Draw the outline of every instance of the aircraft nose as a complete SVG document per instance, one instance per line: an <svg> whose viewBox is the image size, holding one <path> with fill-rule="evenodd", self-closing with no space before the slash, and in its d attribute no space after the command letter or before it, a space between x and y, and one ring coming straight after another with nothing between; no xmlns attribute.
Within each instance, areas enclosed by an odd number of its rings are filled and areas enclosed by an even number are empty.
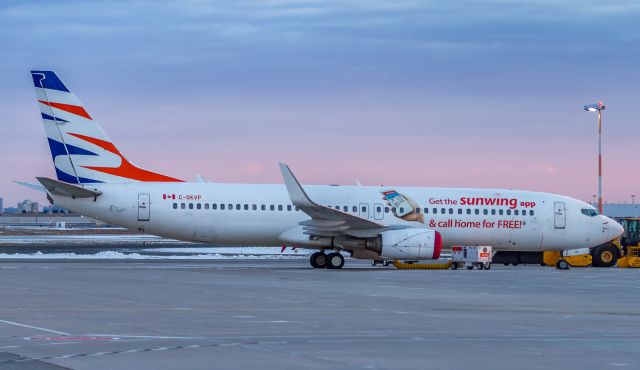
<svg viewBox="0 0 640 370"><path fill-rule="evenodd" d="M602 216L603 218L603 227L607 228L609 232L608 232L610 240L617 238L623 234L624 230L624 228L616 221L606 216Z"/></svg>
<svg viewBox="0 0 640 370"><path fill-rule="evenodd" d="M617 238L623 234L624 230L623 226L617 222L611 219L610 220L610 225L611 223L610 229L613 235L614 240L616 238Z"/></svg>

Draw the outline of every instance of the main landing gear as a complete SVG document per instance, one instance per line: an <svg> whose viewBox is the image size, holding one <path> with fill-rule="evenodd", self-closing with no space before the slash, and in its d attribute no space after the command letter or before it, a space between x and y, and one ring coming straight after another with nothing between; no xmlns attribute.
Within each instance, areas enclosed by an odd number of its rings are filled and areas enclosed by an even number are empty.
<svg viewBox="0 0 640 370"><path fill-rule="evenodd" d="M315 252L310 257L310 263L313 268L341 269L344 265L344 258L341 254L337 252L333 252L328 254L321 252Z"/></svg>

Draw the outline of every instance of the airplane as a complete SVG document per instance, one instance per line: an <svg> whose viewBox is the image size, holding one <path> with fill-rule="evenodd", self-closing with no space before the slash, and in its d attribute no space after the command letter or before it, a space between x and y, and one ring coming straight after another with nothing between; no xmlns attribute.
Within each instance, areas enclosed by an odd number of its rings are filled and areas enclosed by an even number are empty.
<svg viewBox="0 0 640 370"><path fill-rule="evenodd" d="M566 196L547 193L501 189L358 186L301 185L287 164L279 164L284 184L243 184L190 182L139 167L128 160L53 70L33 70L31 74L45 131L53 159L56 178L37 177L52 204L110 224L177 240L232 245L288 246L317 250L309 256L313 268L342 269L345 254L357 259L379 260L386 259L417 260L438 259L443 248L458 245L491 245L495 251L525 253L588 247L594 252L616 248L608 243L621 235L624 229L615 221L598 213L592 205Z"/></svg>

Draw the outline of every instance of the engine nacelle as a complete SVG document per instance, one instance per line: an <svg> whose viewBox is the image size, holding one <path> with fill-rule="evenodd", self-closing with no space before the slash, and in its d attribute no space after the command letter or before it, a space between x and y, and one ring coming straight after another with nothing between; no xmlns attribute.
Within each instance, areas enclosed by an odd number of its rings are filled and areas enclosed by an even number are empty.
<svg viewBox="0 0 640 370"><path fill-rule="evenodd" d="M392 230L381 232L378 238L379 246L381 247L379 252L382 257L390 259L439 259L442 248L442 239L440 233L434 230L421 228L408 228L406 229Z"/></svg>

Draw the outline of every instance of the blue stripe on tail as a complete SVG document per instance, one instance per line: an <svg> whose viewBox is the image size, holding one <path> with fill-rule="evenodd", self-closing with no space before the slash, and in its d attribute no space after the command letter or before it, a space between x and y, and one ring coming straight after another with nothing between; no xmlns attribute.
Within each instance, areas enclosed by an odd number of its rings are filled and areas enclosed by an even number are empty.
<svg viewBox="0 0 640 370"><path fill-rule="evenodd" d="M33 82L35 87L61 91L66 92L70 92L64 84L53 71L31 71Z"/></svg>
<svg viewBox="0 0 640 370"><path fill-rule="evenodd" d="M89 155L96 156L97 154L81 148L79 147L67 144L65 149L65 144L55 140L48 138L48 140L53 160L54 160L54 167L55 165L55 157L62 155L67 155L67 149L69 154L74 155ZM55 167L56 173L58 180L66 182L75 184L79 182L82 184L87 183L100 183L101 181L85 178L81 177L77 178L73 175L67 173Z"/></svg>
<svg viewBox="0 0 640 370"><path fill-rule="evenodd" d="M41 113L43 119L65 123L68 123L68 121L55 117L49 115L44 113Z"/></svg>

